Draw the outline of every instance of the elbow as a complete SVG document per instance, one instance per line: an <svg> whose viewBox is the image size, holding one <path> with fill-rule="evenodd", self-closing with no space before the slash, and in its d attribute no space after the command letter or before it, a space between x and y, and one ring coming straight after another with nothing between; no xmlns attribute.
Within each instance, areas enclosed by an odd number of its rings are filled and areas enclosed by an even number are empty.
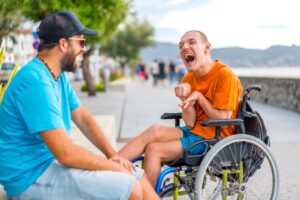
<svg viewBox="0 0 300 200"><path fill-rule="evenodd" d="M232 115L233 111L221 111L219 114L219 119L223 119L224 120L233 118L232 117Z"/></svg>
<svg viewBox="0 0 300 200"><path fill-rule="evenodd" d="M67 166L71 166L71 161L72 163L71 158L72 157L64 156L58 156L60 157L56 157L57 161L62 165Z"/></svg>
<svg viewBox="0 0 300 200"><path fill-rule="evenodd" d="M185 123L186 127L191 128L193 128L195 125L195 121L188 121L186 122Z"/></svg>
<svg viewBox="0 0 300 200"><path fill-rule="evenodd" d="M55 155L56 158L59 163L65 166L72 166L72 164L73 156L72 156L66 151L63 152L58 155Z"/></svg>

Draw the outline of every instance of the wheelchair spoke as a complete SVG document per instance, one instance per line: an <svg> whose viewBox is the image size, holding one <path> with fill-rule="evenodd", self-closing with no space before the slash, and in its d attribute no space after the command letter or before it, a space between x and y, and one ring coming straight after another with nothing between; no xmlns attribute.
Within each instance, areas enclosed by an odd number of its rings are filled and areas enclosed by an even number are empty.
<svg viewBox="0 0 300 200"><path fill-rule="evenodd" d="M278 194L279 185L278 184L278 173L277 166L268 148L263 146L264 144L254 137L245 135L235 135L221 141L214 146L207 154L200 165L195 182L197 199L210 200L219 200L226 196L228 200L233 200L240 199L242 194L242 200L262 199L274 199Z"/></svg>
<svg viewBox="0 0 300 200"><path fill-rule="evenodd" d="M264 158L263 153L264 152L260 152L260 154L256 156L258 156L258 157L254 162L252 158L251 161L253 161L253 164L250 165L249 163L249 167L245 170L245 172L244 176L248 178L248 176L250 176L254 170L258 169L259 165L263 164L259 162L261 162L261 158L262 159ZM255 152L256 154L259 152Z"/></svg>

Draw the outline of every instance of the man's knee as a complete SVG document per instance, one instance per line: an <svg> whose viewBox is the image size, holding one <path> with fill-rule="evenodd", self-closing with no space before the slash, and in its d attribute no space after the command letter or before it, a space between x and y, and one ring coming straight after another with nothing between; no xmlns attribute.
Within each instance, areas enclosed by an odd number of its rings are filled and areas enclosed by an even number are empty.
<svg viewBox="0 0 300 200"><path fill-rule="evenodd" d="M148 134L147 137L151 137L151 141L153 142L157 142L161 140L163 126L159 125L152 125L147 131Z"/></svg>
<svg viewBox="0 0 300 200"><path fill-rule="evenodd" d="M143 197L142 187L141 183L137 180L135 180L133 188L130 194L129 200L141 200Z"/></svg>
<svg viewBox="0 0 300 200"><path fill-rule="evenodd" d="M153 156L157 157L160 151L158 147L160 146L156 143L151 143L147 145L145 151L145 156Z"/></svg>

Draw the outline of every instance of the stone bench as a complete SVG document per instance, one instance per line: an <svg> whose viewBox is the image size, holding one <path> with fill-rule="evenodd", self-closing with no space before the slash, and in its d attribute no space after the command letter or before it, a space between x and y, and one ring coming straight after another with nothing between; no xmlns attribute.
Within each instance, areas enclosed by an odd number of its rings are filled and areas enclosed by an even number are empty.
<svg viewBox="0 0 300 200"><path fill-rule="evenodd" d="M113 147L116 149L116 132L115 121L114 116L110 115L94 115L94 117L97 122L98 123ZM80 131L78 127L74 124L72 124L72 130L70 136L70 137L74 144L76 144L82 146L95 153L98 155L103 155ZM0 200L8 200L3 189L3 185L0 185Z"/></svg>
<svg viewBox="0 0 300 200"><path fill-rule="evenodd" d="M98 124L101 128L104 133L113 147L116 149L116 132L115 121L114 116L110 115L94 115L94 117ZM95 153L98 155L103 155L86 137L82 134L78 127L74 124L72 124L72 131L70 136L72 141L76 144L82 146Z"/></svg>

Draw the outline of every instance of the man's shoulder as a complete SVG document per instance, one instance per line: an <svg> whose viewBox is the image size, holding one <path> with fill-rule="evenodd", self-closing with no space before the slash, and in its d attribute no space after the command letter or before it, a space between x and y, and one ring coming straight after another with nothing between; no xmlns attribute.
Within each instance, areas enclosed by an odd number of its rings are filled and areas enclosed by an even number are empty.
<svg viewBox="0 0 300 200"><path fill-rule="evenodd" d="M39 81L43 80L43 78L46 74L43 68L41 63L38 62L36 58L33 58L33 59L23 66L17 74L19 76L16 76L17 79L21 79L23 81L27 81L33 83L35 83L36 81L40 82Z"/></svg>
<svg viewBox="0 0 300 200"><path fill-rule="evenodd" d="M230 66L219 61L218 60L217 64L216 64L220 75L225 76L236 76L236 75Z"/></svg>

